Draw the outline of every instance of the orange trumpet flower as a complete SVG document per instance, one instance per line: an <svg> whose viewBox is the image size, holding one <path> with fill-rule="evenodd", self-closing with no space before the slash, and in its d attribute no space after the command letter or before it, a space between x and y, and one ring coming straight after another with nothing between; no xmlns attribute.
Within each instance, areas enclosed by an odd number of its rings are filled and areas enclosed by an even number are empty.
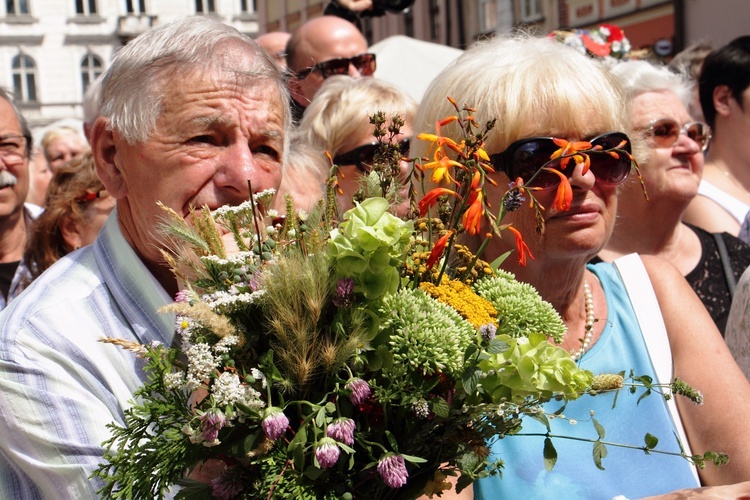
<svg viewBox="0 0 750 500"><path fill-rule="evenodd" d="M454 191L446 188L434 188L425 195L418 203L418 207L420 212L420 216L424 216L429 208L436 203L438 197L445 195L450 195L458 197L460 200L460 196Z"/></svg>
<svg viewBox="0 0 750 500"><path fill-rule="evenodd" d="M439 239L435 244L426 263L427 269L431 269L434 265L442 256L446 246L448 242L455 232L453 229Z"/></svg>
<svg viewBox="0 0 750 500"><path fill-rule="evenodd" d="M516 250L519 255L519 259L518 261L520 265L525 266L527 262L527 256L533 259L535 259L531 252L529 248L523 240L521 233L513 227L509 225L510 226L505 227L510 230L514 234L516 241Z"/></svg>

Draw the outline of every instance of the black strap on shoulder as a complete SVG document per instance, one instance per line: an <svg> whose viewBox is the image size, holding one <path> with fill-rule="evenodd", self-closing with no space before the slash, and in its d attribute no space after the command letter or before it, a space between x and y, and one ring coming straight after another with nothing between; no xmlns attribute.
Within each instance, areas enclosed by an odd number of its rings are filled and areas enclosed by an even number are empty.
<svg viewBox="0 0 750 500"><path fill-rule="evenodd" d="M727 249L724 239L721 233L712 233L718 249L726 281L730 295L730 299L732 298L735 292L736 282Z"/></svg>

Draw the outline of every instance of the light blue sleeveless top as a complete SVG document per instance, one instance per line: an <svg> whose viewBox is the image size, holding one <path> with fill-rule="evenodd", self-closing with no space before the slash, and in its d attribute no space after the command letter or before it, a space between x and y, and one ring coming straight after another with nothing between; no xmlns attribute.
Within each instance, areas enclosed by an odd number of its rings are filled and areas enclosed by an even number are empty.
<svg viewBox="0 0 750 500"><path fill-rule="evenodd" d="M496 441L491 446L491 458L504 460L503 478L491 477L477 481L474 485L475 499L521 498L525 500L542 499L610 499L621 494L631 499L699 486L688 462L680 457L652 453L647 455L640 450L607 446L607 455L602 461L603 471L593 464L593 443L557 438L551 440L558 453L557 463L550 473L544 467L543 449L544 437L515 435ZM620 391L613 411L614 394L582 397L568 403L562 414L578 423L572 426L567 420L557 419L551 422L553 434L597 439L597 434L590 419L590 412L594 410L594 417L605 429L605 441L642 446L647 432L659 438L657 449L679 452L675 429L663 398L654 393L637 403L642 388L636 394ZM580 366L597 374L634 370L636 375L647 375L656 378L637 320L623 284L614 266L607 262L588 267L599 278L607 299L608 319L600 339L580 360ZM531 418L525 418L521 433L546 433L546 427ZM550 413L559 409L563 403L552 401L544 407Z"/></svg>

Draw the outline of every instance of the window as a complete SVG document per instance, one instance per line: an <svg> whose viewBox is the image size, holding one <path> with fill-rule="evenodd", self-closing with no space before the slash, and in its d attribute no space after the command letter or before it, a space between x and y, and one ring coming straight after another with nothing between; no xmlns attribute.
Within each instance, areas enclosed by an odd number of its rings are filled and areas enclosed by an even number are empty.
<svg viewBox="0 0 750 500"><path fill-rule="evenodd" d="M84 56L84 57L81 63L81 72L83 93L85 93L91 83L92 83L103 73L102 61L98 56L90 52Z"/></svg>
<svg viewBox="0 0 750 500"><path fill-rule="evenodd" d="M440 8L437 0L429 0L429 18L430 36L432 41L438 40L439 34L440 18Z"/></svg>
<svg viewBox="0 0 750 500"><path fill-rule="evenodd" d="M498 26L497 13L497 6L495 0L480 0L479 12L480 18L480 28L482 33L486 33L494 30Z"/></svg>
<svg viewBox="0 0 750 500"><path fill-rule="evenodd" d="M145 0L126 0L126 8L128 14L145 14L146 12L145 4Z"/></svg>
<svg viewBox="0 0 750 500"><path fill-rule="evenodd" d="M32 58L25 54L21 54L13 58L12 63L13 85L14 97L21 102L34 102L37 100L36 89L36 69L35 64Z"/></svg>
<svg viewBox="0 0 750 500"><path fill-rule="evenodd" d="M522 0L521 4L522 8L521 16L522 20L526 21L530 21L537 20L543 17L542 13L541 0Z"/></svg>
<svg viewBox="0 0 750 500"><path fill-rule="evenodd" d="M215 12L214 0L196 0L196 13L211 13Z"/></svg>
<svg viewBox="0 0 750 500"><path fill-rule="evenodd" d="M93 15L97 13L96 4L96 0L76 0L76 13L79 15Z"/></svg>
<svg viewBox="0 0 750 500"><path fill-rule="evenodd" d="M255 13L256 9L255 0L241 0L240 3L241 12L244 13Z"/></svg>
<svg viewBox="0 0 750 500"><path fill-rule="evenodd" d="M29 4L28 0L6 0L6 11L8 16L27 14L30 14L29 8Z"/></svg>

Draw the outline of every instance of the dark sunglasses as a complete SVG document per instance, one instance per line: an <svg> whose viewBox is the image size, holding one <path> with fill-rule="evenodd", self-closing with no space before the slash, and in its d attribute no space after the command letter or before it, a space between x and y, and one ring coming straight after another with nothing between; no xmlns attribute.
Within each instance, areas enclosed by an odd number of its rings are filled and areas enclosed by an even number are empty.
<svg viewBox="0 0 750 500"><path fill-rule="evenodd" d="M700 122L690 122L680 126L678 122L669 118L662 118L651 122L645 129L653 140L656 147L661 148L670 148L675 144L681 134L684 134L699 145L702 151L706 150L712 136L710 127L706 123Z"/></svg>
<svg viewBox="0 0 750 500"><path fill-rule="evenodd" d="M337 165L354 165L364 173L369 173L374 160L375 155L381 143L374 142L360 146L345 153L338 155L333 159L333 163ZM398 142L401 153L404 154L408 151L411 139L406 138Z"/></svg>
<svg viewBox="0 0 750 500"><path fill-rule="evenodd" d="M561 168L561 158L551 159L552 155L561 148L554 142L552 137L532 137L515 141L504 152L489 156L495 169L502 170L513 181L520 177L527 186L542 189L556 188L560 183L559 176L541 168L556 169L568 177L572 175L576 165L574 160L570 159L565 168ZM591 139L591 149L572 153L568 157L574 154L587 154L590 159L590 168L599 183L615 186L627 180L631 167L631 147L629 138L623 132L610 132ZM614 158L608 151L620 152Z"/></svg>
<svg viewBox="0 0 750 500"><path fill-rule="evenodd" d="M319 70L324 79L334 75L344 75L348 74L350 64L356 68L362 76L372 76L376 69L376 55L371 53L365 53L349 58L339 58L321 62L297 72L298 79L304 79L314 71Z"/></svg>

